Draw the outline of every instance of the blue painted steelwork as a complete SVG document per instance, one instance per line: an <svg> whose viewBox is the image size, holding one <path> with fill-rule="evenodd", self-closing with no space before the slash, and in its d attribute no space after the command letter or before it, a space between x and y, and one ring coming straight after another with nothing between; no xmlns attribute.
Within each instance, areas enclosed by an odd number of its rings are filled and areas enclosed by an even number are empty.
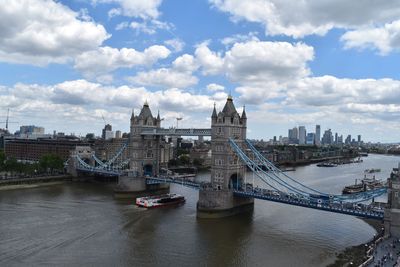
<svg viewBox="0 0 400 267"><path fill-rule="evenodd" d="M305 185L299 182L295 179L283 172L278 168L270 161L263 156L252 144L247 138L246 143L250 149L261 163L266 168L270 169L274 175L279 179L281 179L277 176L282 175L290 181L294 182L298 186L310 191L310 194L318 194L321 196L327 196L331 198L336 198L339 200L352 200L353 202L364 201L381 195L387 192L387 188L386 187L355 194L343 195L334 195L321 192Z"/></svg>
<svg viewBox="0 0 400 267"><path fill-rule="evenodd" d="M271 201L296 206L343 214L373 219L382 220L384 215L384 210L373 210L372 205L350 203L346 202L334 202L329 199L308 199L290 195L283 192L275 191L259 188L245 188L242 190L233 190L234 194L239 197L250 197L262 200ZM192 188L197 190L201 190L203 184L201 184L183 179L175 179L168 177L148 177L146 180L146 184L172 183Z"/></svg>
<svg viewBox="0 0 400 267"><path fill-rule="evenodd" d="M285 174L266 159L254 148L248 140L246 142L250 149L245 152L251 152L258 161L253 160L237 145L233 139L230 139L229 142L232 148L244 163L264 182L277 191L282 191L290 193L312 199L321 199L328 198L339 201L362 202L376 197L385 193L387 189L386 187L357 194L345 195L336 195L324 193L318 191L304 185ZM278 174L283 174L287 179L282 179ZM272 170L267 172L263 169ZM295 182L295 185L289 182Z"/></svg>
<svg viewBox="0 0 400 267"><path fill-rule="evenodd" d="M242 197L248 197L276 202L297 206L327 211L331 212L344 214L367 218L374 219L382 220L384 216L384 211L375 211L371 209L369 205L362 205L364 206L355 205L351 206L354 208L346 208L342 205L346 203L333 203L326 201L314 202L307 200L298 199L289 197L285 198L284 197L271 194L263 194L258 192L252 191L247 192L245 191L234 190L234 195Z"/></svg>
<svg viewBox="0 0 400 267"><path fill-rule="evenodd" d="M199 189L201 185L201 184L195 182L189 181L185 179L180 178L164 177L147 177L146 180L146 184L153 184L168 183L172 183L181 185L189 187L196 189Z"/></svg>
<svg viewBox="0 0 400 267"><path fill-rule="evenodd" d="M99 174L106 175L118 176L122 174L122 168L128 164L129 163L129 159L126 160L118 164L115 163L117 159L121 156L123 152L128 146L129 140L126 141L118 150L114 156L108 161L105 163L103 162L93 154L92 157L95 161L97 164L97 166L92 166L88 164L84 161L77 155L74 157L77 159L78 163L77 170L86 172Z"/></svg>

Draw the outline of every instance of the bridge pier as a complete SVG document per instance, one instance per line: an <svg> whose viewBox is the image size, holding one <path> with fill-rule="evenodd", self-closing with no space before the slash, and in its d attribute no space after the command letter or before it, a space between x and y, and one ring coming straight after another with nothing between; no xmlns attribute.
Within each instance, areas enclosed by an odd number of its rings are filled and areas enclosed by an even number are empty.
<svg viewBox="0 0 400 267"><path fill-rule="evenodd" d="M153 184L146 184L146 178L142 177L136 177L132 175L125 176L120 176L118 179L118 183L114 191L114 198L134 198L146 195L150 193L156 193L161 191L165 191L169 190L169 184L165 183Z"/></svg>
<svg viewBox="0 0 400 267"><path fill-rule="evenodd" d="M199 200L197 204L197 218L220 218L234 215L239 213L252 211L254 206L254 202L253 198L246 198L238 197L234 196L232 190L224 190L204 189L199 191Z"/></svg>

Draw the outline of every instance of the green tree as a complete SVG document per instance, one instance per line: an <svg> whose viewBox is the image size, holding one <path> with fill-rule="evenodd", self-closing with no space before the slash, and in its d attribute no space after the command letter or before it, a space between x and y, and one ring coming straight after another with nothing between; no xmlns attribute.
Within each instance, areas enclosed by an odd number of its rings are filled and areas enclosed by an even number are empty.
<svg viewBox="0 0 400 267"><path fill-rule="evenodd" d="M199 166L203 165L204 161L203 159L196 158L193 160L193 164L196 166Z"/></svg>
<svg viewBox="0 0 400 267"><path fill-rule="evenodd" d="M10 158L5 161L5 171L13 173L18 171L20 167L16 159L14 158Z"/></svg>
<svg viewBox="0 0 400 267"><path fill-rule="evenodd" d="M5 170L5 166L6 158L5 154L3 150L0 150L0 171L4 171Z"/></svg>
<svg viewBox="0 0 400 267"><path fill-rule="evenodd" d="M62 171L64 166L63 164L63 160L58 156L53 154L46 154L48 155L44 155L39 161L39 165L40 169L44 172L50 173L54 173L54 171Z"/></svg>
<svg viewBox="0 0 400 267"><path fill-rule="evenodd" d="M188 154L182 154L181 156L180 154L179 160L182 165L186 165L190 164L190 158Z"/></svg>

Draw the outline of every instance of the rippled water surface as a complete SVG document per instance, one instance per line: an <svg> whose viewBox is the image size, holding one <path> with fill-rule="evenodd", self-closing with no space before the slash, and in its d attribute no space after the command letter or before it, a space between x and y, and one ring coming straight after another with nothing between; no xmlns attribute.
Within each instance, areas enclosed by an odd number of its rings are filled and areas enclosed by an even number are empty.
<svg viewBox="0 0 400 267"><path fill-rule="evenodd" d="M92 183L69 183L61 185L18 190L0 191L0 266L183 266L323 266L335 260L335 254L348 246L360 244L368 240L375 234L375 230L365 222L355 217L255 200L254 213L216 220L201 220L196 218L196 202L199 195L195 190L171 184L171 191L185 195L187 199L186 205L171 208L151 210L140 209L133 205L133 201L120 201L112 198L112 185ZM288 174L311 186L326 192L339 193L344 185L354 183L355 178L362 178L364 169L371 168L381 168L382 172L376 174L377 178L387 178L392 168L396 166L400 158L392 156L370 155L363 163L346 165L333 168L319 168L314 165L302 167ZM201 173L197 179L208 179L209 173ZM252 179L252 175L248 174L246 179Z"/></svg>

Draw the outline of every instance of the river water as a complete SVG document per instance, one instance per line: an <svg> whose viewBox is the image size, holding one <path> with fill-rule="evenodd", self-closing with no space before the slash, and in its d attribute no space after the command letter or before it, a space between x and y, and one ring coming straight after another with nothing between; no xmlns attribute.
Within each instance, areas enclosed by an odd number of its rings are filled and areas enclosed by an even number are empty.
<svg viewBox="0 0 400 267"><path fill-rule="evenodd" d="M259 266L325 266L335 260L335 254L347 247L364 243L373 237L375 230L362 220L354 217L264 201L256 200L254 212L217 220L196 219L196 203L199 195L195 190L177 185L171 185L171 191L185 195L187 202L183 206L151 210L147 210L136 207L132 201L115 200L112 196L112 185L92 183L67 183L65 184L27 189L0 191L0 266ZM397 166L400 157L377 155L368 155L363 163L344 165L333 168L320 168L314 165L299 167L289 175L317 189L331 193L340 193L343 186L354 182L355 178L362 178L364 170L368 168L381 168L382 172L376 174L377 178L387 178L392 168ZM209 178L209 173L201 173L198 178L202 180ZM248 174L246 179L252 179L252 175Z"/></svg>

